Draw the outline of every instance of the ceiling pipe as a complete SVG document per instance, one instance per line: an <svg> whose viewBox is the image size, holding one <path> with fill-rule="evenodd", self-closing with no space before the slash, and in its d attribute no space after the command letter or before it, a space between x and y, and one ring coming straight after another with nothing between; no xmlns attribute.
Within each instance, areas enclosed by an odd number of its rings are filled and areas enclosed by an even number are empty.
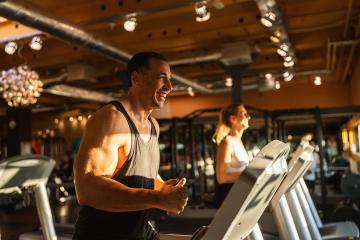
<svg viewBox="0 0 360 240"><path fill-rule="evenodd" d="M85 89L66 85L62 84L58 84L60 85L55 85L45 89L44 90L45 93L49 93L66 97L82 99L88 100L89 101L106 103L111 101L116 100L116 99L106 94L99 92Z"/></svg>
<svg viewBox="0 0 360 240"><path fill-rule="evenodd" d="M64 82L64 81L67 77L69 75L65 72L57 76L51 78L41 79L42 82L44 86L45 87L49 86L47 85L58 84Z"/></svg>
<svg viewBox="0 0 360 240"><path fill-rule="evenodd" d="M27 2L16 0L0 2L0 15L10 20L35 28L59 38L80 46L91 50L96 53L111 59L122 64L126 64L132 55L115 47L103 40L97 37L90 32L74 24L54 16L51 16L43 11L40 10ZM184 84L193 88L193 89L206 94L217 94L219 90L213 90L205 87L197 83L178 75L174 74L173 79L178 82Z"/></svg>
<svg viewBox="0 0 360 240"><path fill-rule="evenodd" d="M192 57L180 59L169 61L170 66L188 65L193 64L206 62L215 60L219 60L222 56L223 55L219 52L220 53L215 53L207 55L196 57Z"/></svg>

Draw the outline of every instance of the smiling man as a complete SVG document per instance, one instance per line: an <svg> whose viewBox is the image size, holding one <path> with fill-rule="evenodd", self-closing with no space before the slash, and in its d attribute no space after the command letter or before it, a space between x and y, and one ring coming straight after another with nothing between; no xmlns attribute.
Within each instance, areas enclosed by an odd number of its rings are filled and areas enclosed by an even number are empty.
<svg viewBox="0 0 360 240"><path fill-rule="evenodd" d="M158 234L148 221L148 209L155 208L178 214L182 212L187 202L187 191L184 187L186 179L172 179L164 182L158 174L159 164L159 150L158 146L159 126L155 119L150 116L152 111L163 107L167 96L172 90L170 66L165 58L156 52L143 52L135 55L128 63L127 74L129 89L127 96L111 103L99 109L89 120L85 128L83 139L74 166L75 184L78 202L82 206L77 220L73 239L79 240L84 239L159 239Z"/></svg>

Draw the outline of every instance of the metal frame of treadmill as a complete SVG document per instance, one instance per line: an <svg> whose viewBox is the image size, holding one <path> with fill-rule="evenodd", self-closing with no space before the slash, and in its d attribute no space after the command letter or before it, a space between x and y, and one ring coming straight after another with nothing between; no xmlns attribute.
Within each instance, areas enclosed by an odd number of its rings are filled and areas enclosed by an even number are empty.
<svg viewBox="0 0 360 240"><path fill-rule="evenodd" d="M39 155L25 155L9 158L1 162L0 163L0 179L2 180L0 183L0 194L8 194L12 192L21 192L21 188L27 188L34 187L35 202L41 225L44 239L49 240L57 240L57 238L54 227L52 214L46 190L46 184L51 173L55 165L55 160L45 156Z"/></svg>
<svg viewBox="0 0 360 240"><path fill-rule="evenodd" d="M254 158L238 180L234 184L209 226L205 234L201 239L208 240L244 239L250 234L249 238L262 239L261 233L258 228L257 222L274 195L287 172L287 167L286 160L290 149L289 145L277 140L274 140L265 146Z"/></svg>

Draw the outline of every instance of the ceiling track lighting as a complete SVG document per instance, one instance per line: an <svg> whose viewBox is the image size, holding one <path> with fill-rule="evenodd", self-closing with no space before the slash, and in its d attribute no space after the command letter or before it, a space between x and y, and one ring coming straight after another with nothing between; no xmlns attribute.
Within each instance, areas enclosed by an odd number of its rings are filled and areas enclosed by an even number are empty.
<svg viewBox="0 0 360 240"><path fill-rule="evenodd" d="M293 67L295 63L293 60L289 62L284 61L284 64L283 62L284 67Z"/></svg>
<svg viewBox="0 0 360 240"><path fill-rule="evenodd" d="M272 36L271 34L270 39L273 43L279 43L280 41L281 40L277 37L273 35Z"/></svg>
<svg viewBox="0 0 360 240"><path fill-rule="evenodd" d="M123 24L124 29L129 32L133 32L136 29L137 25L137 20L135 16L131 15L127 17L126 17Z"/></svg>
<svg viewBox="0 0 360 240"><path fill-rule="evenodd" d="M43 46L43 42L40 36L34 36L29 44L30 48L37 51L41 50L42 46Z"/></svg>
<svg viewBox="0 0 360 240"><path fill-rule="evenodd" d="M196 20L197 22L201 22L208 21L210 18L210 12L206 1L199 1L195 3L195 8Z"/></svg>
<svg viewBox="0 0 360 240"><path fill-rule="evenodd" d="M274 32L270 37L270 39L272 42L277 44L281 42L282 33L281 32L277 30L277 31Z"/></svg>
<svg viewBox="0 0 360 240"><path fill-rule="evenodd" d="M227 77L225 80L225 86L227 87L231 87L233 85L233 81L231 77Z"/></svg>
<svg viewBox="0 0 360 240"><path fill-rule="evenodd" d="M274 77L273 76L271 73L266 73L265 76L266 79L270 79Z"/></svg>
<svg viewBox="0 0 360 240"><path fill-rule="evenodd" d="M195 95L194 91L193 91L192 87L188 87L187 90L188 93L191 97Z"/></svg>
<svg viewBox="0 0 360 240"><path fill-rule="evenodd" d="M280 81L275 81L275 89L278 89L276 90L280 89L281 86Z"/></svg>
<svg viewBox="0 0 360 240"><path fill-rule="evenodd" d="M283 57L285 57L287 54L287 52L282 49L279 48L276 50L278 54L279 55Z"/></svg>
<svg viewBox="0 0 360 240"><path fill-rule="evenodd" d="M289 51L289 46L286 44L284 43L280 45L279 48L284 51L287 52Z"/></svg>
<svg viewBox="0 0 360 240"><path fill-rule="evenodd" d="M13 55L16 51L18 48L18 46L16 42L12 41L5 44L5 46L4 51L9 55Z"/></svg>
<svg viewBox="0 0 360 240"><path fill-rule="evenodd" d="M317 85L318 86L322 84L322 80L320 76L315 76L314 79L314 85Z"/></svg>
<svg viewBox="0 0 360 240"><path fill-rule="evenodd" d="M30 48L37 51L41 50L43 45L43 41L41 37L42 36L33 36L31 40L29 44L28 44ZM18 43L14 41L10 41L5 44L4 50L8 55L12 55L16 52L19 47L18 48Z"/></svg>
<svg viewBox="0 0 360 240"><path fill-rule="evenodd" d="M268 12L266 12L263 17L260 18L260 22L265 26L269 28L272 27L274 22L275 22L276 18L276 14L270 11Z"/></svg>
<svg viewBox="0 0 360 240"><path fill-rule="evenodd" d="M283 73L284 81L288 82L292 80L294 76L292 72L291 74L289 71L287 71Z"/></svg>
<svg viewBox="0 0 360 240"><path fill-rule="evenodd" d="M284 59L286 62L290 62L293 61L293 57L291 56L288 56L284 57Z"/></svg>
<svg viewBox="0 0 360 240"><path fill-rule="evenodd" d="M298 62L296 56L289 39L289 36L286 25L282 18L281 10L275 0L255 0L256 3L261 15L260 19L259 19L262 24L267 27L270 34L269 38L270 38L271 42L276 46L276 50L277 54L284 58L286 57L287 63L283 63L288 67L293 67ZM291 61L288 56L292 57Z"/></svg>

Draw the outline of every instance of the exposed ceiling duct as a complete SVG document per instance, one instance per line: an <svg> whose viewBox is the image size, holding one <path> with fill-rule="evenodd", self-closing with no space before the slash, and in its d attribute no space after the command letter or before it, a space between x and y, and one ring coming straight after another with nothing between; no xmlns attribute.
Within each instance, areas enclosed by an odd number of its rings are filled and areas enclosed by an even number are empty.
<svg viewBox="0 0 360 240"><path fill-rule="evenodd" d="M196 57L185 58L176 60L169 61L170 66L188 65L191 64L201 63L209 61L218 60L222 57L222 55L219 51L218 53L215 53L207 55Z"/></svg>
<svg viewBox="0 0 360 240"><path fill-rule="evenodd" d="M103 40L97 37L89 31L67 21L54 16L52 16L26 2L16 0L12 1L0 2L0 15L6 18L37 29L50 34L54 36L91 50L101 55L120 63L126 63L131 58L131 54L128 53L115 47ZM205 87L193 81L174 74L173 77L175 81L191 87L195 90L207 94L216 94L224 91L213 90Z"/></svg>
<svg viewBox="0 0 360 240"><path fill-rule="evenodd" d="M71 86L63 84L62 83L70 81L75 81L79 79L79 76L85 76L82 71L74 71L78 74L69 75L68 72L61 73L61 74L55 77L45 79L41 79L45 87L44 92L51 94L67 97L78 99L89 100L89 101L105 103L110 101L115 99L114 98L104 93L85 89ZM81 78L82 81L90 81L86 78ZM91 82L91 77L90 80Z"/></svg>
<svg viewBox="0 0 360 240"><path fill-rule="evenodd" d="M74 98L83 99L95 102L101 102L106 103L116 99L115 98L100 92L88 90L81 88L66 85L62 84L58 84L60 85L55 85L50 87L46 89L44 89L44 92L62 96Z"/></svg>

